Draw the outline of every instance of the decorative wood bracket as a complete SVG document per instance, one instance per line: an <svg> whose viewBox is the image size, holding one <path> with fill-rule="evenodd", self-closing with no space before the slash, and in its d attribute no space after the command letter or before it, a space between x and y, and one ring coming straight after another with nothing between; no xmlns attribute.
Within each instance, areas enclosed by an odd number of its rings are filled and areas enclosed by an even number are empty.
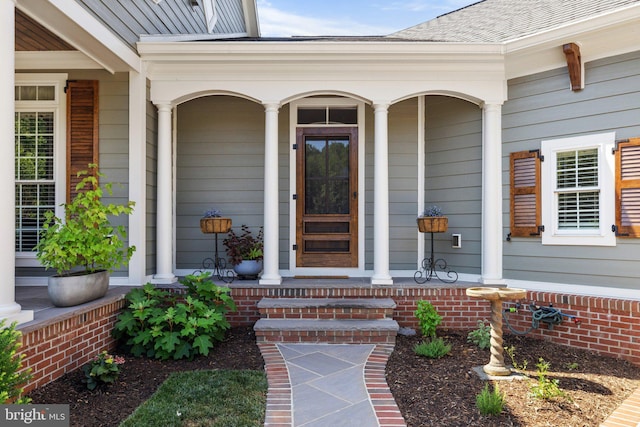
<svg viewBox="0 0 640 427"><path fill-rule="evenodd" d="M571 86L572 91L578 91L584 89L584 71L581 59L580 49L579 45L572 43L563 44L563 50L566 57Z"/></svg>

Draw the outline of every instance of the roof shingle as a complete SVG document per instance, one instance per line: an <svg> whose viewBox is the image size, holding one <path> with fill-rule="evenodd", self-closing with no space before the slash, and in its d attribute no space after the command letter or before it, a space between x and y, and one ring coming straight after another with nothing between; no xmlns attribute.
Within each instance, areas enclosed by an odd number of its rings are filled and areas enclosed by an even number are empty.
<svg viewBox="0 0 640 427"><path fill-rule="evenodd" d="M602 14L631 5L640 4L640 0L483 0L453 12L438 17L434 19L392 34L389 37L417 40L451 42L503 42L519 38L585 18Z"/></svg>

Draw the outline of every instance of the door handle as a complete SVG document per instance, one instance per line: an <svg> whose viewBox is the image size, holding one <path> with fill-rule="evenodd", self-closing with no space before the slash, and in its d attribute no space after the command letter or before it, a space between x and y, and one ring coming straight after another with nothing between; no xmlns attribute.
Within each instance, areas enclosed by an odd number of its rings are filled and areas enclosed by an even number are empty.
<svg viewBox="0 0 640 427"><path fill-rule="evenodd" d="M357 194L358 194L355 190L353 193L353 199L357 199Z"/></svg>

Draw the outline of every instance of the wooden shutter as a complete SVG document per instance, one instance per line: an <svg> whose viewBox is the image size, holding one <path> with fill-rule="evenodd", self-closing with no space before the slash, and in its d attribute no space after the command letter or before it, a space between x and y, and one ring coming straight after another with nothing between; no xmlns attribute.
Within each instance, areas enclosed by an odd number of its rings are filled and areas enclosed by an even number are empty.
<svg viewBox="0 0 640 427"><path fill-rule="evenodd" d="M98 164L98 81L68 81L66 90L67 98L67 203L76 195L76 186L80 180L77 176L78 171L87 170L90 163Z"/></svg>
<svg viewBox="0 0 640 427"><path fill-rule="evenodd" d="M511 153L510 158L510 232L512 237L524 237L537 236L540 234L539 227L541 224L541 204L540 179L541 173L539 151L528 151Z"/></svg>
<svg viewBox="0 0 640 427"><path fill-rule="evenodd" d="M618 143L615 153L616 169L616 217L617 235L623 237L640 237L640 138L630 138L629 140Z"/></svg>

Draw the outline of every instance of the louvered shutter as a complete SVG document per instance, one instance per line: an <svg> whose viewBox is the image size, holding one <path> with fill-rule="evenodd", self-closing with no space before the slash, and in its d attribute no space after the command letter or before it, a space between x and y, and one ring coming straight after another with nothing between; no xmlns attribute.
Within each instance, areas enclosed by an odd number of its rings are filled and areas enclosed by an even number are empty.
<svg viewBox="0 0 640 427"><path fill-rule="evenodd" d="M627 237L640 237L640 138L631 138L627 141L618 143L616 154L616 218L617 232L618 236Z"/></svg>
<svg viewBox="0 0 640 427"><path fill-rule="evenodd" d="M80 180L77 176L78 171L87 170L90 163L98 164L98 81L68 81L67 86L67 192L67 203L76 195L76 186Z"/></svg>
<svg viewBox="0 0 640 427"><path fill-rule="evenodd" d="M510 158L510 232L512 237L527 237L539 235L539 227L541 223L540 164L539 151L534 151L528 151L511 153Z"/></svg>

